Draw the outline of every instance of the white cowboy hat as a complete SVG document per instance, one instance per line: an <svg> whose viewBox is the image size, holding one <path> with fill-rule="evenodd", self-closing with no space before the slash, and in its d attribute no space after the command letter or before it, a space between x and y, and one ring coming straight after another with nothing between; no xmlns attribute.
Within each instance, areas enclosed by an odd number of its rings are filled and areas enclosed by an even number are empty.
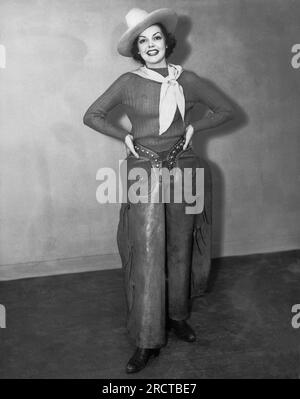
<svg viewBox="0 0 300 399"><path fill-rule="evenodd" d="M137 36L147 28L152 25L158 23L162 23L165 27L168 32L174 33L178 18L177 14L173 10L166 8L159 9L149 13L147 11L137 8L133 8L127 13L126 17L126 21L128 28L126 32L122 35L118 43L117 49L120 54L127 57L132 57L131 50L130 52L133 43Z"/></svg>

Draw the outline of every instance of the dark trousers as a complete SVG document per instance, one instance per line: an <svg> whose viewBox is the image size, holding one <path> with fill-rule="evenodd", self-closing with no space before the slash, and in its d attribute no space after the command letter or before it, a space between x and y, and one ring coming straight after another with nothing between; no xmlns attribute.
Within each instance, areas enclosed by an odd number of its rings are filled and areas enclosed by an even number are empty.
<svg viewBox="0 0 300 399"><path fill-rule="evenodd" d="M166 317L176 320L184 320L190 317L190 295L192 258L195 235L195 214L186 214L187 203L161 202L133 203L127 200L121 207L118 231L118 245L123 267L126 298L126 308L127 312L126 321L127 330L136 346L147 348L157 348L166 344ZM189 167L195 169L199 164L199 159L190 148L184 152L181 147L176 150L175 157L168 160L169 151L164 158L160 157L160 167L168 166L171 170L174 166L180 168ZM130 155L127 159L127 172L134 167L143 167L149 176L153 166L157 168L157 157L150 162L152 151L137 159ZM163 190L158 179L147 191L148 194L154 190ZM210 250L210 245L205 246ZM210 238L210 233L206 238Z"/></svg>

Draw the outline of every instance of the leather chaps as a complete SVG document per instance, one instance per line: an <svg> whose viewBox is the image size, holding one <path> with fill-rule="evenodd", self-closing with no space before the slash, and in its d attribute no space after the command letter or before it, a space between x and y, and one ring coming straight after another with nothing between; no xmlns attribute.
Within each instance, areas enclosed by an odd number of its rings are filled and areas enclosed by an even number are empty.
<svg viewBox="0 0 300 399"><path fill-rule="evenodd" d="M121 205L117 236L117 242L123 268L126 303L126 326L128 334L136 346L147 348L158 348L166 344L165 322L167 317L176 320L184 320L190 317L191 298L204 294L206 288L211 264L212 189L211 175L207 163L196 155L191 146L183 150L184 137L181 137L170 150L161 155L136 143L135 148L140 157L136 158L131 154L126 157L126 169L123 173L127 183L126 199ZM194 191L196 178L196 168L204 168L204 189L201 193L203 206L198 213L186 213L187 201L175 202L173 197L176 174L170 185L170 201L162 201L163 186L160 172L165 168L171 172L178 168L182 173L187 167L191 171L192 183L190 189ZM135 168L141 168L145 173L138 179L140 191L148 201L135 202L127 196L135 183L128 177ZM158 195L159 200L152 201ZM142 186L145 179L145 187Z"/></svg>

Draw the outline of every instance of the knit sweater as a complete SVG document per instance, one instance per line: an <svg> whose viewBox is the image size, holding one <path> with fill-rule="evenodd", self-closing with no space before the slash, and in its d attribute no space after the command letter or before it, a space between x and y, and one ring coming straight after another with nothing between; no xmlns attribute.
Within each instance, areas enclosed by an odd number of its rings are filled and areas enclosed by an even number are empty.
<svg viewBox="0 0 300 399"><path fill-rule="evenodd" d="M215 127L228 120L233 118L233 109L227 99L209 83L191 71L184 70L177 80L183 89L185 98L185 118L183 122L178 106L171 125L163 134L159 135L159 104L161 83L146 79L138 75L128 72L123 74L113 82L103 94L89 107L84 116L84 124L97 131L123 141L128 133L132 134L135 142L145 146L157 152L169 149L184 133L187 125L192 124L195 132ZM131 133L107 120L107 115L112 109L121 103L131 123L132 127ZM198 120L190 123L190 115L192 109L197 102L206 104L213 112ZM167 68L152 69L166 77L169 73Z"/></svg>

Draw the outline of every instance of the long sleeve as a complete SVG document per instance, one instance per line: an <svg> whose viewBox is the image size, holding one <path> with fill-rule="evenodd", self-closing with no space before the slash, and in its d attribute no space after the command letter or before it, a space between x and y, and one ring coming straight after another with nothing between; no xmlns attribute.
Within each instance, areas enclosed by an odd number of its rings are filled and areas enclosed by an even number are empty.
<svg viewBox="0 0 300 399"><path fill-rule="evenodd" d="M123 96L124 86L127 80L127 74L125 73L112 83L110 87L98 98L92 104L88 109L85 114L83 118L83 123L93 129L97 131L106 135L114 137L120 140L124 140L126 135L129 133L126 130L116 126L111 123L107 120L107 115L113 108L122 103Z"/></svg>
<svg viewBox="0 0 300 399"><path fill-rule="evenodd" d="M209 107L212 112L208 112L205 117L201 119L191 123L195 131L197 131L215 127L231 119L233 119L234 115L233 108L227 99L217 90L208 82L202 79L192 72L190 72L191 81L194 95L196 102L200 102L205 104Z"/></svg>

